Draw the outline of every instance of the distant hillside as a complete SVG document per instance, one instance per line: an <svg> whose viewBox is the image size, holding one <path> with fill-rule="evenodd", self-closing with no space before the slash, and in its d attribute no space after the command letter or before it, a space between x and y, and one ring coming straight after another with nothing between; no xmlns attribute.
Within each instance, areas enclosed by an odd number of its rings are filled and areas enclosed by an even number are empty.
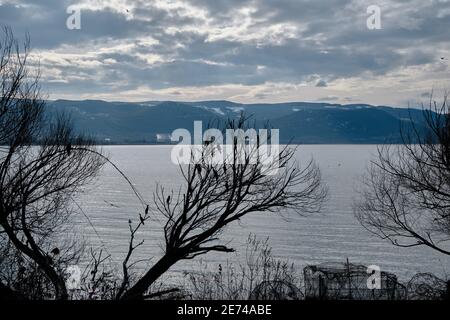
<svg viewBox="0 0 450 320"><path fill-rule="evenodd" d="M322 103L297 102L273 104L240 104L227 101L177 102L161 102L155 101L138 103L108 102L97 100L71 101L65 100L58 100L47 103L49 112L65 112L70 113L75 122L77 130L94 135L100 142L119 143L158 143L157 137L165 137L177 128L185 128L192 132L194 121L199 120L206 125L212 121L239 117L242 111L247 115L251 115L259 127L267 122L274 128L280 129L281 142L306 143L375 143L398 142L400 125L410 121L410 116L420 128L422 119L422 111L414 109L410 110L383 106L357 105L345 105Z"/></svg>

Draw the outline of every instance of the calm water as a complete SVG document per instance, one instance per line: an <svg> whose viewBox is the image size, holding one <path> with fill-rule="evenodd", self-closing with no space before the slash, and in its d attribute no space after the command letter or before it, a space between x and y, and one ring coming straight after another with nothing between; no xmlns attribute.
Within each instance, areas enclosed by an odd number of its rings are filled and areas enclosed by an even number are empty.
<svg viewBox="0 0 450 320"><path fill-rule="evenodd" d="M398 248L370 234L358 224L352 213L352 202L357 199L358 179L366 168L368 161L376 150L376 146L352 145L309 145L300 147L297 155L300 160L313 156L321 168L323 178L329 189L329 197L321 213L302 217L295 214L257 214L246 217L240 224L231 225L221 236L238 250L236 254L209 254L201 258L213 266L218 263L243 259L246 240L251 232L261 238L268 237L275 256L289 260L300 268L308 264L319 263L328 261L343 262L348 258L352 263L373 264L378 265L384 270L394 272L402 279L408 279L416 272L432 272L442 276L450 271L450 258L438 254L427 248ZM137 214L142 208L126 183L111 166L106 166L97 182L84 194L78 202L95 227L96 233L82 214L77 217L79 227L89 243L105 246L115 262L119 264L125 254L128 243L128 219L136 220ZM115 146L103 148L105 152L127 175L149 203L157 183L164 185L166 189L180 189L180 178L177 166L170 162L171 146ZM157 220L146 224L145 229L139 235L139 239L145 239L145 244L135 253L135 259L153 259L146 263L152 264L161 254L162 242L162 225ZM173 274L196 267L190 262L182 262L173 268Z"/></svg>

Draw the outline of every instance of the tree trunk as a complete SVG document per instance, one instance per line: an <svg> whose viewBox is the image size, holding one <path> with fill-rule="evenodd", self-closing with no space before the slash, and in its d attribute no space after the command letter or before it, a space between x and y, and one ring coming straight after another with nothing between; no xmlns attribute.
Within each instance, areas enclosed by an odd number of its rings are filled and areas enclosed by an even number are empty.
<svg viewBox="0 0 450 320"><path fill-rule="evenodd" d="M150 286L163 274L173 265L180 260L179 256L175 254L165 254L152 268L129 289L119 298L123 300L141 299Z"/></svg>
<svg viewBox="0 0 450 320"><path fill-rule="evenodd" d="M53 285L55 290L55 298L58 300L68 300L68 294L64 279L61 277L49 263L45 256L42 255L39 251L35 251L31 249L27 246L22 243L16 236L10 226L6 224L2 224L3 229L4 229L13 245L21 252L37 263Z"/></svg>
<svg viewBox="0 0 450 320"><path fill-rule="evenodd" d="M3 301L10 301L25 300L25 297L24 297L19 293L13 290L5 285L0 281L0 300Z"/></svg>

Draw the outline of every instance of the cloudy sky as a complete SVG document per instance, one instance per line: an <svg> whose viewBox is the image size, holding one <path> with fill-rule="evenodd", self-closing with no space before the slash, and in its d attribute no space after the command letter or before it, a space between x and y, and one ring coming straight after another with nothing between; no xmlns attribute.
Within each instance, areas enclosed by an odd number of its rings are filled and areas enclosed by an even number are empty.
<svg viewBox="0 0 450 320"><path fill-rule="evenodd" d="M324 101L328 102L386 104L404 106L426 98L429 91L450 88L450 0L327 0L127 0L0 0L0 25L10 25L18 38L28 32L32 38L33 63L40 62L44 88L51 98L120 100L127 101L168 100L201 100L224 99L241 102ZM381 11L381 29L369 29L366 22L370 5L377 5ZM69 30L66 25L68 6L80 9L81 29Z"/></svg>

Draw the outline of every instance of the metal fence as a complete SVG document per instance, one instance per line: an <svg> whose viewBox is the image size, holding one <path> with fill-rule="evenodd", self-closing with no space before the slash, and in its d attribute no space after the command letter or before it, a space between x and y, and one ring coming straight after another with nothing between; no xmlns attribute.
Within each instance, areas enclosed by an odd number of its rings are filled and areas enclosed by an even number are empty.
<svg viewBox="0 0 450 320"><path fill-rule="evenodd" d="M326 263L318 265L312 265L304 268L305 299L343 300L387 300L402 299L406 294L406 288L397 281L396 275L386 272L380 272L380 287L372 290L368 283L369 277L372 275L366 266L352 264L348 263Z"/></svg>

